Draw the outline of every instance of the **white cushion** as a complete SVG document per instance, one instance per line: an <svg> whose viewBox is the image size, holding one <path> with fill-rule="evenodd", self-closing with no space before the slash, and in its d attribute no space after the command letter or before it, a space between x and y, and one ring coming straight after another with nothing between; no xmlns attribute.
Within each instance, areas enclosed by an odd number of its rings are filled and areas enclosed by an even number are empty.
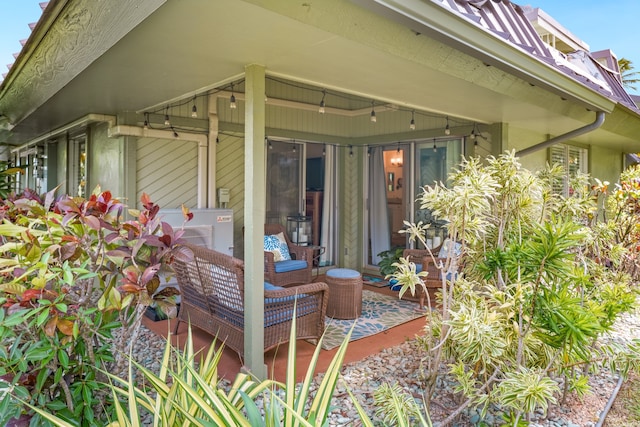
<svg viewBox="0 0 640 427"><path fill-rule="evenodd" d="M270 252L274 253L274 261L276 262L288 260L291 260L291 258L286 241L282 233L277 234L279 235L272 235L264 236L264 250Z"/></svg>

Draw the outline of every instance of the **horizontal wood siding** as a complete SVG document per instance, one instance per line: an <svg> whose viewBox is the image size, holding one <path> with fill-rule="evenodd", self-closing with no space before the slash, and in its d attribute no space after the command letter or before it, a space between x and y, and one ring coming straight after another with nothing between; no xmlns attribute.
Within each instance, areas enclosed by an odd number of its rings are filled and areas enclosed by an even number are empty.
<svg viewBox="0 0 640 427"><path fill-rule="evenodd" d="M197 190L198 154L197 143L189 141L172 140L151 138L142 138L138 140L136 152L137 166L136 194L138 202L143 192L149 194L152 200L162 208L171 209L179 208L183 204L191 209L197 207Z"/></svg>

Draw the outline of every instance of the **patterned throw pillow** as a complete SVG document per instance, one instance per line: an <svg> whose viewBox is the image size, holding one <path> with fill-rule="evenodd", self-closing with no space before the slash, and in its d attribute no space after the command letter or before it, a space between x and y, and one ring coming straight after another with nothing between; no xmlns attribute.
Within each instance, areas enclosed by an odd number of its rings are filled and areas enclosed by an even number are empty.
<svg viewBox="0 0 640 427"><path fill-rule="evenodd" d="M274 261L277 262L291 259L286 242L283 235L282 240L276 235L269 235L264 237L264 250L270 252L274 253Z"/></svg>

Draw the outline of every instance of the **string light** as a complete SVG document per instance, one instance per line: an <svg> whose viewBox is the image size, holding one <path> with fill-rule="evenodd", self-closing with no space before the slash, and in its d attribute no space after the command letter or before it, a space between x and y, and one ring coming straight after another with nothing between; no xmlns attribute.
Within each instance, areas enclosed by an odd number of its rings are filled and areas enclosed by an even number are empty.
<svg viewBox="0 0 640 427"><path fill-rule="evenodd" d="M326 156L326 144L324 144L323 147L322 151L322 155L323 157Z"/></svg>
<svg viewBox="0 0 640 427"><path fill-rule="evenodd" d="M145 118L143 127L144 127L145 130L149 128L148 115L149 114L145 112L144 114Z"/></svg>
<svg viewBox="0 0 640 427"><path fill-rule="evenodd" d="M415 120L415 110L412 110L412 115L409 127L411 131L416 129Z"/></svg>
<svg viewBox="0 0 640 427"><path fill-rule="evenodd" d="M444 131L445 135L450 135L451 131L450 128L448 115L446 118L446 124L445 129Z"/></svg>
<svg viewBox="0 0 640 427"><path fill-rule="evenodd" d="M293 146L293 151L292 149L293 153L296 153L296 145L294 141Z"/></svg>
<svg viewBox="0 0 640 427"><path fill-rule="evenodd" d="M168 113L169 109L170 108L166 107L166 111L164 123L165 126L170 126L171 124L170 122Z"/></svg>
<svg viewBox="0 0 640 427"><path fill-rule="evenodd" d="M193 103L191 115L192 118L197 118L198 116L196 104L196 96L194 96L193 101Z"/></svg>
<svg viewBox="0 0 640 427"><path fill-rule="evenodd" d="M354 153L353 152L353 147L351 144L349 147L350 149L349 155L352 159Z"/></svg>
<svg viewBox="0 0 640 427"><path fill-rule="evenodd" d="M368 147L367 150L367 156L370 157L371 157L371 147Z"/></svg>
<svg viewBox="0 0 640 427"><path fill-rule="evenodd" d="M433 142L433 151L436 152L437 152L436 140L434 137Z"/></svg>
<svg viewBox="0 0 640 427"><path fill-rule="evenodd" d="M230 99L230 109L235 109L237 108L236 99L234 93L234 86L232 83L231 87L232 93Z"/></svg>
<svg viewBox="0 0 640 427"><path fill-rule="evenodd" d="M377 122L376 114L374 108L374 101L371 102L372 106L372 107L370 115L370 121L374 123Z"/></svg>
<svg viewBox="0 0 640 427"><path fill-rule="evenodd" d="M325 100L326 90L323 89L322 94L323 92L322 98L319 105L319 110L317 111L321 114L324 114L325 112Z"/></svg>

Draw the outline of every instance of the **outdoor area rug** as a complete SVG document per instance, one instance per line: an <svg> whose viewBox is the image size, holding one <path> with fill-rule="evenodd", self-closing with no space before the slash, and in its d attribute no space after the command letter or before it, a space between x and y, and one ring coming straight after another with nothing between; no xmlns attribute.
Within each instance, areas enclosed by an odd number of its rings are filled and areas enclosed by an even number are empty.
<svg viewBox="0 0 640 427"><path fill-rule="evenodd" d="M373 291L363 290L362 314L358 319L344 320L326 318L326 329L322 344L322 349L329 350L339 346L354 322L356 323L350 342L376 334L425 315L416 310L417 306L415 302L400 300L396 297L381 294Z"/></svg>

